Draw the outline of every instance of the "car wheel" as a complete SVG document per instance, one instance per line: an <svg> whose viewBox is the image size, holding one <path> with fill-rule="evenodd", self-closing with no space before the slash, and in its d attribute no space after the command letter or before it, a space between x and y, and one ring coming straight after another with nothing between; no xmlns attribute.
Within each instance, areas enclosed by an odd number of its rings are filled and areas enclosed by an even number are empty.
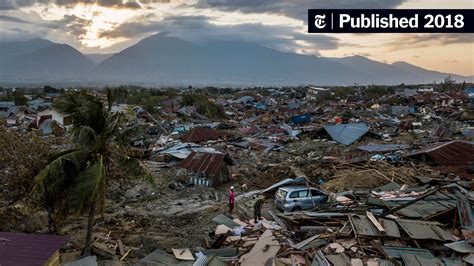
<svg viewBox="0 0 474 266"><path fill-rule="evenodd" d="M301 207L297 206L293 208L292 211L292 212L296 211L300 211L303 209Z"/></svg>

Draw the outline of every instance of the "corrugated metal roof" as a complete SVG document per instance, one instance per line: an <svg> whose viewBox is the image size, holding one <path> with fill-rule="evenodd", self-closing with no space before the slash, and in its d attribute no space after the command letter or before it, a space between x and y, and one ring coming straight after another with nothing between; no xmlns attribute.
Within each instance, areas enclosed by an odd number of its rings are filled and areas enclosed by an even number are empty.
<svg viewBox="0 0 474 266"><path fill-rule="evenodd" d="M156 249L156 250L149 254L145 257L139 261L137 265L193 265L193 261L182 261L177 259L173 256L160 249Z"/></svg>
<svg viewBox="0 0 474 266"><path fill-rule="evenodd" d="M352 227L358 236L381 236L400 237L400 232L398 227L395 222L385 219L379 219L379 221L386 231L383 233L378 231L378 230L367 217L361 215L353 214L349 216Z"/></svg>
<svg viewBox="0 0 474 266"><path fill-rule="evenodd" d="M439 170L445 173L455 173L466 178L472 179L473 175L472 173L474 165L474 143L470 142L456 141L449 141L451 142L439 143L427 148L418 151L409 155L410 158L426 160L427 157L432 161L442 166Z"/></svg>
<svg viewBox="0 0 474 266"><path fill-rule="evenodd" d="M316 252L313 258L313 260L311 266L329 266L331 265L324 255L321 250L320 250Z"/></svg>
<svg viewBox="0 0 474 266"><path fill-rule="evenodd" d="M222 166L222 165L226 163L224 160L225 154L192 152L192 153L176 166L187 169L197 173L206 175L207 176L214 176L218 174Z"/></svg>
<svg viewBox="0 0 474 266"><path fill-rule="evenodd" d="M391 257L396 258L401 258L401 254L411 254L418 255L426 257L434 257L432 253L429 250L416 248L407 247L387 246L383 246L383 250Z"/></svg>
<svg viewBox="0 0 474 266"><path fill-rule="evenodd" d="M358 147L357 149L360 150L368 152L386 152L400 150L406 149L410 147L409 145L403 144L385 144L381 145L367 145Z"/></svg>
<svg viewBox="0 0 474 266"><path fill-rule="evenodd" d="M324 128L331 137L334 140L340 143L345 145L349 145L356 141L368 132L369 130L365 123L352 123L348 124L341 124L337 125L325 126Z"/></svg>
<svg viewBox="0 0 474 266"><path fill-rule="evenodd" d="M190 142L197 143L205 141L210 140L218 139L224 135L223 133L217 130L209 128L203 127L196 127L198 128L194 128L188 133L183 136L182 140L186 142Z"/></svg>
<svg viewBox="0 0 474 266"><path fill-rule="evenodd" d="M461 258L456 259L443 257L441 258L444 263L445 266L465 266Z"/></svg>
<svg viewBox="0 0 474 266"><path fill-rule="evenodd" d="M0 265L42 265L63 245L70 239L66 236L51 235L29 234L4 232L0 232Z"/></svg>
<svg viewBox="0 0 474 266"><path fill-rule="evenodd" d="M239 128L239 131L244 134L255 134L260 132L261 131L258 127L252 126L247 126L249 127L245 127Z"/></svg>
<svg viewBox="0 0 474 266"><path fill-rule="evenodd" d="M433 161L441 165L449 166L458 165L466 165L474 163L474 144L468 142L458 141L449 141L451 142L439 143L432 146L418 151L409 155L411 157L423 154L427 154Z"/></svg>
<svg viewBox="0 0 474 266"><path fill-rule="evenodd" d="M330 255L326 255L326 257L333 265L342 266L351 266L351 262L349 258L343 253L339 253L341 254Z"/></svg>
<svg viewBox="0 0 474 266"><path fill-rule="evenodd" d="M433 201L420 201L413 204L397 211L396 213L403 216L414 219L420 219L428 217L455 207L457 201L453 200L437 200ZM396 204L397 206L402 204L403 202L399 203L401 204Z"/></svg>
<svg viewBox="0 0 474 266"><path fill-rule="evenodd" d="M405 265L416 266L444 266L443 262L437 258L433 256L429 257L426 257L422 255L408 254L401 254L401 257Z"/></svg>
<svg viewBox="0 0 474 266"><path fill-rule="evenodd" d="M222 259L215 255L207 256L204 255L200 257L194 262L193 266L226 266L227 264Z"/></svg>
<svg viewBox="0 0 474 266"><path fill-rule="evenodd" d="M238 227L240 225L234 221L227 216L223 214L220 214L211 219L213 220L212 221L219 225L221 224L225 225L230 228Z"/></svg>
<svg viewBox="0 0 474 266"><path fill-rule="evenodd" d="M466 241L456 241L458 242L453 242L444 244L444 246L445 246L457 252L462 253L474 253L474 246L473 246L469 243Z"/></svg>
<svg viewBox="0 0 474 266"><path fill-rule="evenodd" d="M416 239L429 239L443 241L456 241L455 237L448 231L440 227L438 223L434 222L421 221L415 220L411 220L397 219L396 221L400 226L411 238Z"/></svg>

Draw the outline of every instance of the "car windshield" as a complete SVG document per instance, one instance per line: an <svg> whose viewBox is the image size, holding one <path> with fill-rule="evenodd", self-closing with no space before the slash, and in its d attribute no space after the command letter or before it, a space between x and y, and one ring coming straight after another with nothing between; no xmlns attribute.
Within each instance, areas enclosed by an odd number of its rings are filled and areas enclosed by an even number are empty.
<svg viewBox="0 0 474 266"><path fill-rule="evenodd" d="M311 192L312 196L320 196L324 195L324 193L318 190L312 189Z"/></svg>
<svg viewBox="0 0 474 266"><path fill-rule="evenodd" d="M276 194L277 196L277 197L281 198L285 198L286 194L287 196L287 191L279 189Z"/></svg>
<svg viewBox="0 0 474 266"><path fill-rule="evenodd" d="M288 197L293 198L302 198L307 197L307 195L308 191L306 190L298 190L300 191L295 191L291 192L290 196Z"/></svg>

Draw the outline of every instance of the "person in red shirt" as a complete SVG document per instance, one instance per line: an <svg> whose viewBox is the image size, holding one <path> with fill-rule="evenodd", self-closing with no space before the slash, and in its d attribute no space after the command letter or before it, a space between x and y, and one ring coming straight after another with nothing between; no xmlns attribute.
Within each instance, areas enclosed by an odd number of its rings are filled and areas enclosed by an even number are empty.
<svg viewBox="0 0 474 266"><path fill-rule="evenodd" d="M235 197L234 188L235 187L231 186L228 194L229 200L229 213L232 214L234 206Z"/></svg>

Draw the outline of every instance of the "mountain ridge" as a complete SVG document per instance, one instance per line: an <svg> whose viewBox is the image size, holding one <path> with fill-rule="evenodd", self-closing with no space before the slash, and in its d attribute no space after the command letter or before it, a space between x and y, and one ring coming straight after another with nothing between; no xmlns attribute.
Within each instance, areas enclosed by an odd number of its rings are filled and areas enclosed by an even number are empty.
<svg viewBox="0 0 474 266"><path fill-rule="evenodd" d="M324 86L331 85L376 84L415 84L439 82L449 75L458 80L469 80L469 77L429 70L401 61L388 64L372 60L362 56L353 56L338 58L312 56L280 51L248 42L236 41L212 41L198 44L162 34L154 34L117 53L109 55L91 54L83 54L67 44L57 44L44 39L37 39L22 42L19 54L11 51L15 44L0 43L0 75L3 81L55 81L60 82L65 78L70 80L92 84L138 84L209 85L228 85L232 86L261 85L302 85L311 83Z"/></svg>

